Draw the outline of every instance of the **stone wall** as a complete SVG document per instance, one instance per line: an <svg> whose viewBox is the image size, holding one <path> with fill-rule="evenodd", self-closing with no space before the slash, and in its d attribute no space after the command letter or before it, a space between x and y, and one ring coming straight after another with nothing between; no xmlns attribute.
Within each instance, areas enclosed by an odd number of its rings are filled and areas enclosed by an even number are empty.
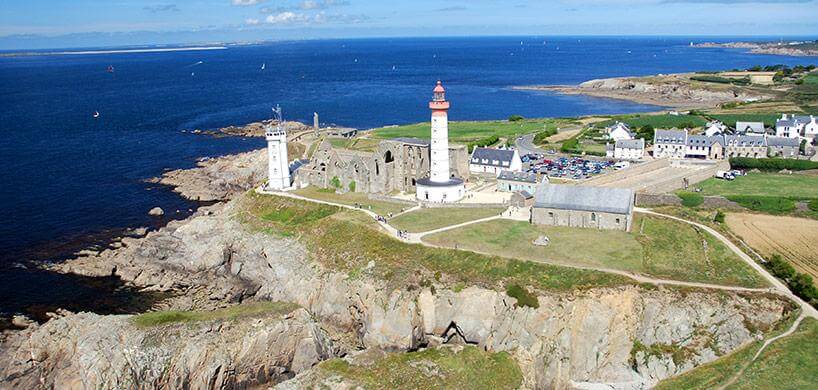
<svg viewBox="0 0 818 390"><path fill-rule="evenodd" d="M636 164L632 164L629 168L598 176L584 182L583 184L591 186L601 186L624 179L628 177L638 175L655 170L661 169L669 166L670 164L669 159L659 159L657 160Z"/></svg>
<svg viewBox="0 0 818 390"><path fill-rule="evenodd" d="M629 215L622 214L582 211L534 207L532 210L532 223L543 225L575 227L586 228L614 230L622 230L626 231L630 229L631 219Z"/></svg>

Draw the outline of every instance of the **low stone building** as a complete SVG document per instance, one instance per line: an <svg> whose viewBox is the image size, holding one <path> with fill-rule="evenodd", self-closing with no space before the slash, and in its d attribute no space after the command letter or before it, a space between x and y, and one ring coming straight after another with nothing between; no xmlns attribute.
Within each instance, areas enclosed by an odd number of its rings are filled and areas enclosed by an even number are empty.
<svg viewBox="0 0 818 390"><path fill-rule="evenodd" d="M764 136L766 133L766 128L763 122L752 122L736 121L736 135L757 136Z"/></svg>
<svg viewBox="0 0 818 390"><path fill-rule="evenodd" d="M801 140L797 138L779 137L767 137L768 153L770 157L791 158L796 158L799 154Z"/></svg>
<svg viewBox="0 0 818 390"><path fill-rule="evenodd" d="M562 185L543 183L537 189L533 206L531 210L531 223L545 225L629 231L633 218L634 196L633 190L627 189L573 185Z"/></svg>
<svg viewBox="0 0 818 390"><path fill-rule="evenodd" d="M525 191L532 195L535 192L538 184L537 181L537 173L502 171L497 178L497 190L503 192ZM547 176L542 179L547 181Z"/></svg>
<svg viewBox="0 0 818 390"><path fill-rule="evenodd" d="M644 157L645 147L645 140L641 138L639 139L634 139L618 140L612 144L606 144L606 156L612 158L624 160L629 160L633 161L642 159Z"/></svg>
<svg viewBox="0 0 818 390"><path fill-rule="evenodd" d="M766 137L742 135L728 135L724 137L724 155L726 158L735 157L762 158L767 157L767 146Z"/></svg>
<svg viewBox="0 0 818 390"><path fill-rule="evenodd" d="M686 153L688 132L685 130L656 130L654 134L654 148L653 155L657 158L674 158L679 159L684 158Z"/></svg>
<svg viewBox="0 0 818 390"><path fill-rule="evenodd" d="M407 193L415 193L417 181L429 175L430 169L430 144L428 140L409 138L397 138L381 141L375 152L357 151L335 148L326 140L320 144L310 161L298 170L295 179L295 185L299 187L311 185L323 188L334 188L343 192L349 191L382 194L387 194L397 191ZM469 177L467 148L463 145L451 145L449 154L452 176L465 180Z"/></svg>

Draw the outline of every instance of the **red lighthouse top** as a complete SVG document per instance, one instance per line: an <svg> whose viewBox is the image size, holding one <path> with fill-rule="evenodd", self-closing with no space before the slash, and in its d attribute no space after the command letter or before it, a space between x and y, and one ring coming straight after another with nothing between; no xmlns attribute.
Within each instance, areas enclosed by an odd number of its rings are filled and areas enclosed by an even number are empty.
<svg viewBox="0 0 818 390"><path fill-rule="evenodd" d="M448 110L450 106L449 102L445 98L445 90L440 80L438 80L435 87L433 91L433 98L429 105L430 109L435 110Z"/></svg>

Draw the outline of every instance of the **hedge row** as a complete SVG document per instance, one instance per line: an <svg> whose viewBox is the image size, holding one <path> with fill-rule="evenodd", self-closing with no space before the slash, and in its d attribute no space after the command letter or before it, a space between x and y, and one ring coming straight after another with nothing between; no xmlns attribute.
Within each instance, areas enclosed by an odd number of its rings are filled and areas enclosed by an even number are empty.
<svg viewBox="0 0 818 390"><path fill-rule="evenodd" d="M778 254L774 254L771 258L765 265L771 272L775 276L785 281L794 294L800 297L809 303L814 306L818 303L818 289L814 286L812 277L806 274L799 273L787 262L781 258Z"/></svg>
<svg viewBox="0 0 818 390"><path fill-rule="evenodd" d="M477 147L484 147L496 144L499 140L499 137L497 135L493 135L470 143L468 145L469 154Z"/></svg>
<svg viewBox="0 0 818 390"><path fill-rule="evenodd" d="M742 157L734 157L729 160L732 168L737 169L758 169L764 171L776 171L784 169L796 171L799 170L803 170L818 169L818 162L803 160L790 159L770 158L766 158L758 159Z"/></svg>

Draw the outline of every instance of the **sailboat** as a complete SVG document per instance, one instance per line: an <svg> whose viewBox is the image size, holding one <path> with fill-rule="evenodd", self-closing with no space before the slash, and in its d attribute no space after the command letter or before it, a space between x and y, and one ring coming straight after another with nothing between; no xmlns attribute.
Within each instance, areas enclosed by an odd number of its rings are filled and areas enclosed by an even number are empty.
<svg viewBox="0 0 818 390"><path fill-rule="evenodd" d="M113 65L109 65L107 69L107 72L110 73L114 73L115 70L114 69Z"/></svg>
<svg viewBox="0 0 818 390"><path fill-rule="evenodd" d="M95 113L93 115L94 118L98 118L100 117L100 113L97 111L95 111Z"/></svg>
<svg viewBox="0 0 818 390"><path fill-rule="evenodd" d="M263 63L261 67L261 70L264 71L266 67L266 63Z"/></svg>

